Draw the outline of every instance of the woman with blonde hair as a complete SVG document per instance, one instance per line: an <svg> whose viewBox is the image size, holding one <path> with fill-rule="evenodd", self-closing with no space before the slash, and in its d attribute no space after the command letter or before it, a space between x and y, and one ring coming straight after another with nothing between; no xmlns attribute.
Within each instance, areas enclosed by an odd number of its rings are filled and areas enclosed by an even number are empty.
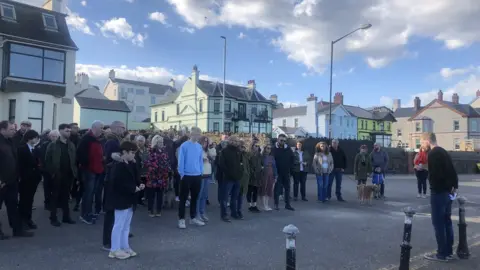
<svg viewBox="0 0 480 270"><path fill-rule="evenodd" d="M326 143L322 141L318 143L315 147L316 152L314 157L312 166L314 171L316 175L317 185L317 198L318 202L326 202L329 176L333 169L333 159L331 154Z"/></svg>

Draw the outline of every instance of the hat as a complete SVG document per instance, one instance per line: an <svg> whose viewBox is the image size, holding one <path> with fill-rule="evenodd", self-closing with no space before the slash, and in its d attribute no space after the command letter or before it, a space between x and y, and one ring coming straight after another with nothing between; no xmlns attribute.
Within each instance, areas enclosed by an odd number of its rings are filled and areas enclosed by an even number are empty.
<svg viewBox="0 0 480 270"><path fill-rule="evenodd" d="M30 121L22 121L20 125L23 125L31 127L31 125L32 125Z"/></svg>

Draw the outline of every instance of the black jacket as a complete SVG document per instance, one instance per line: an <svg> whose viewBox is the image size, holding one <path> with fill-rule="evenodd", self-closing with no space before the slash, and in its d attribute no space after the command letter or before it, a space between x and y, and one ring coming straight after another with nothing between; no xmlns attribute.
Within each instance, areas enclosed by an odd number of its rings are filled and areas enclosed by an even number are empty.
<svg viewBox="0 0 480 270"><path fill-rule="evenodd" d="M275 159L276 165L277 170L278 174L286 175L290 175L293 171L294 161L295 160L293 152L290 147L289 148L286 144L284 148L280 148L276 143L273 148L273 155Z"/></svg>
<svg viewBox="0 0 480 270"><path fill-rule="evenodd" d="M135 192L137 185L137 172L136 174L137 167L135 163L115 162L111 170L111 174L107 183L109 195L108 193L107 199L111 200L110 202L106 202L106 204L109 203L108 208L114 208L106 210L123 210L127 209L136 205L137 197Z"/></svg>
<svg viewBox="0 0 480 270"><path fill-rule="evenodd" d="M42 139L35 147L35 154L40 164L40 168L42 172L46 172L46 162L45 160L47 148L51 141L50 139L46 138L47 139Z"/></svg>
<svg viewBox="0 0 480 270"><path fill-rule="evenodd" d="M38 184L41 180L41 173L39 165L39 161L34 151L30 151L30 149L28 145L24 143L19 146L18 151L18 164L20 176L20 182L26 182L34 184Z"/></svg>
<svg viewBox="0 0 480 270"><path fill-rule="evenodd" d="M7 184L12 184L18 182L18 171L17 154L17 150L12 140L6 138L0 134L0 181L1 181Z"/></svg>
<svg viewBox="0 0 480 270"><path fill-rule="evenodd" d="M429 182L432 193L436 193L451 192L452 188L458 189L458 176L450 156L446 150L438 146L429 151L428 156L428 162Z"/></svg>
<svg viewBox="0 0 480 270"><path fill-rule="evenodd" d="M330 147L330 152L332 155L333 160L334 164L334 169L346 169L347 167L347 161L346 156L342 148L339 147L338 146L336 151L333 147Z"/></svg>
<svg viewBox="0 0 480 270"><path fill-rule="evenodd" d="M23 141L23 137L24 133L23 134L21 130L18 130L15 134L13 138L12 137L12 141L15 147L17 148L21 145Z"/></svg>
<svg viewBox="0 0 480 270"><path fill-rule="evenodd" d="M220 170L223 175L221 178L222 181L239 181L242 179L244 172L244 166L242 162L242 154L239 148L229 145L220 152L219 163Z"/></svg>

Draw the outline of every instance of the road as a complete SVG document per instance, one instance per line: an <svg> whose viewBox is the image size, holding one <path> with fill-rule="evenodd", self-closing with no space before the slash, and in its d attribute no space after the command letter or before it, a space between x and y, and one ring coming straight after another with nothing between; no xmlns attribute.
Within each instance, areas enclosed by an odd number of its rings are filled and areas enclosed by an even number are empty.
<svg viewBox="0 0 480 270"><path fill-rule="evenodd" d="M402 207L411 206L418 210L413 222L411 269L477 269L480 264L480 176L461 176L460 192L470 200L467 210L468 224L468 242L471 247L472 259L465 261L458 261L445 264L431 262L423 260L423 254L433 251L436 245L429 215L429 199L416 199L416 180L411 176L396 175L387 178L386 201L375 201L373 206L362 206L356 200L356 183L349 177L345 177L343 189L346 203L334 201L324 205L315 202L316 184L313 176L309 176L307 189L309 202L294 202L295 212L284 210L255 214L245 212L245 220L225 224L219 220L219 206L214 203L208 209L211 220L206 227L189 227L185 230L176 229L176 210L166 210L160 218L149 218L145 208L140 208L134 216L132 231L135 235L131 240L131 246L139 253L138 257L123 261L109 259L106 252L101 250L102 219L95 225L77 224L55 228L49 225L47 212L43 210L41 185L37 193L34 217L39 226L33 239L12 239L0 242L0 269L52 269L86 269L90 270L103 269L239 269L285 269L285 237L282 232L284 225L295 224L300 230L297 240L297 269L358 269L377 270L398 269L404 217ZM0 216L2 223L7 225L5 209L1 209ZM216 185L211 185L210 196L216 198ZM458 216L458 208L453 211Z"/></svg>

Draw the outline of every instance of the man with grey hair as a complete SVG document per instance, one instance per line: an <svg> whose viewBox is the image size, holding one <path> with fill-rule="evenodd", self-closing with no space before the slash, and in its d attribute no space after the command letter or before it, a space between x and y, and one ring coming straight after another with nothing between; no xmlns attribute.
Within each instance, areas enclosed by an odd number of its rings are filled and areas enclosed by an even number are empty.
<svg viewBox="0 0 480 270"><path fill-rule="evenodd" d="M381 172L385 178L385 171L386 173L388 167L389 157L387 153L382 149L379 143L375 143L374 146L373 150L370 155L371 164L372 166L372 170L376 168L380 168ZM384 181L381 185L380 191L380 195L383 199L384 198L385 186Z"/></svg>
<svg viewBox="0 0 480 270"><path fill-rule="evenodd" d="M94 224L95 218L92 209L93 205L93 201L96 189L98 186L100 181L103 181L104 172L103 148L99 139L103 132L104 123L98 120L93 122L91 128L83 137L79 143L77 151L77 159L83 180L83 187L82 206L80 218L81 221L87 224Z"/></svg>

